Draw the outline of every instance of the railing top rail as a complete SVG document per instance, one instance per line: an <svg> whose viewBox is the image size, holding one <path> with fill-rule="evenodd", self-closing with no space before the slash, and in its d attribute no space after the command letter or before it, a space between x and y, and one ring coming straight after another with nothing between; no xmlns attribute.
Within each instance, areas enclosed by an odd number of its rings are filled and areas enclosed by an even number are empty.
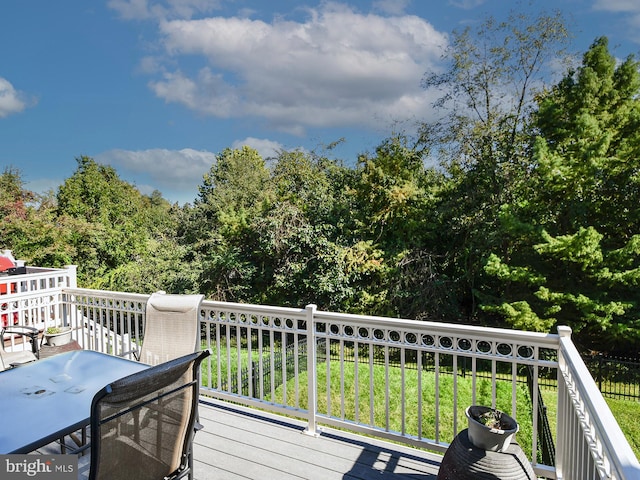
<svg viewBox="0 0 640 480"><path fill-rule="evenodd" d="M35 279L69 275L70 271L66 269L45 269L30 267L28 267L27 273L24 273L12 275L4 275L0 276L0 282L5 283L16 283Z"/></svg>
<svg viewBox="0 0 640 480"><path fill-rule="evenodd" d="M563 361L574 375L573 375L582 400L586 406L586 410L590 412L597 412L597 416L592 414L591 419L600 432L608 433L599 437L607 451L612 454L609 458L618 472L624 472L624 479L640 479L640 465L637 459L604 398L600 392L597 386L570 337L570 330L565 334L561 335L560 342L560 350Z"/></svg>
<svg viewBox="0 0 640 480"><path fill-rule="evenodd" d="M150 296L149 294L142 294L119 292L80 288L63 288L61 293L75 295L83 295L97 297L102 297L117 300L141 302L145 303Z"/></svg>
<svg viewBox="0 0 640 480"><path fill-rule="evenodd" d="M18 276L39 274L43 274L47 275L53 273L68 273L69 270L66 268L50 268L38 267L26 266L26 274L16 275Z"/></svg>
<svg viewBox="0 0 640 480"><path fill-rule="evenodd" d="M459 337L463 336L494 341L498 339L520 344L526 343L545 348L557 350L559 345L559 335L499 328L483 327L426 321L421 321L405 319L337 313L317 310L313 317L318 321L325 321L346 322L363 326L371 326L421 331L433 335L442 335Z"/></svg>
<svg viewBox="0 0 640 480"><path fill-rule="evenodd" d="M253 314L258 312L273 316L281 316L291 318L302 319L306 318L306 310L294 308L239 303L204 300L202 303L202 307L208 308L216 310L239 312Z"/></svg>

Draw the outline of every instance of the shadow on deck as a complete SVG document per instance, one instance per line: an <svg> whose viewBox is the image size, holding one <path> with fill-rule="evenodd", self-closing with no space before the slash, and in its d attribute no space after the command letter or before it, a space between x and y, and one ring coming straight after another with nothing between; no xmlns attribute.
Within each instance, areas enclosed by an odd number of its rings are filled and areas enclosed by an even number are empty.
<svg viewBox="0 0 640 480"><path fill-rule="evenodd" d="M306 423L298 420L213 400L200 403L200 421L205 427L195 435L194 455L195 459L195 480L234 480L238 479L281 480L306 479L329 480L409 479L436 480L441 459L440 455L325 427L319 437L302 434Z"/></svg>

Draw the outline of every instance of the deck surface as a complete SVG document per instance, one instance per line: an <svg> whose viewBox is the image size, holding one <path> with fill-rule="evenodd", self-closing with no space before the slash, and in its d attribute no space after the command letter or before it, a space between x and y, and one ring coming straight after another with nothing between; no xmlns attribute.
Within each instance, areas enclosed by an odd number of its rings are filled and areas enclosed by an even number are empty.
<svg viewBox="0 0 640 480"><path fill-rule="evenodd" d="M200 404L200 421L205 427L195 435L194 455L195 459L195 480L235 480L239 479L276 480L310 479L325 480L411 479L436 480L442 456L374 439L323 427L321 436L316 437L304 434L304 422L222 402L213 401Z"/></svg>
<svg viewBox="0 0 640 480"><path fill-rule="evenodd" d="M304 434L305 423L299 420L213 400L200 403L199 420L204 428L197 432L194 439L194 480L298 480L302 479L315 480L436 480L442 456L408 447L325 427L319 436ZM60 443L52 443L32 453L35 454L60 454ZM81 469L88 470L88 456L80 461ZM66 443L76 448L69 437L65 437Z"/></svg>

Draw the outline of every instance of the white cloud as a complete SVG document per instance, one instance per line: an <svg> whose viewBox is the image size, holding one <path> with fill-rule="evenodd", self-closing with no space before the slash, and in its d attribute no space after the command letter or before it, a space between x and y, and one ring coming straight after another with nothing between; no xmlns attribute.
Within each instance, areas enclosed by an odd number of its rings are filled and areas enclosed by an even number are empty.
<svg viewBox="0 0 640 480"><path fill-rule="evenodd" d="M181 150L153 149L138 151L132 151L116 149L105 152L95 156L96 161L121 168L133 173L142 174L151 179L156 188L164 193L165 189L195 191L197 186L202 182L203 175L207 172L216 160L215 154L207 151L199 151L187 148Z"/></svg>
<svg viewBox="0 0 640 480"><path fill-rule="evenodd" d="M465 10L470 10L480 6L484 4L486 0L449 0L449 4L455 7Z"/></svg>
<svg viewBox="0 0 640 480"><path fill-rule="evenodd" d="M252 137L248 137L243 140L237 140L233 142L231 148L235 149L239 149L246 145L256 150L264 160L277 156L278 152L284 149L283 145L278 142L266 139L260 139Z"/></svg>
<svg viewBox="0 0 640 480"><path fill-rule="evenodd" d="M27 105L23 95L15 89L11 83L0 76L0 118L3 118L15 113L19 113L25 109Z"/></svg>
<svg viewBox="0 0 640 480"><path fill-rule="evenodd" d="M385 13L392 15L400 15L404 13L407 7L411 2L411 0L377 0L373 2L373 7L378 10Z"/></svg>
<svg viewBox="0 0 640 480"><path fill-rule="evenodd" d="M300 22L277 19L270 23L239 17L213 17L196 20L169 20L160 22L160 31L166 54L180 66L166 70L148 84L156 95L168 102L179 103L195 111L221 118L261 118L270 128L301 135L310 127L330 127L353 126L378 128L390 119L428 116L431 98L419 85L425 71L438 68L442 51L448 38L423 19L408 15L385 16L359 13L345 5L328 2L315 9L309 9L307 20ZM188 69L186 56L190 65L199 57L203 64L198 70Z"/></svg>
<svg viewBox="0 0 640 480"><path fill-rule="evenodd" d="M594 10L608 11L613 12L635 12L640 14L640 4L635 0L596 0L593 6Z"/></svg>
<svg viewBox="0 0 640 480"><path fill-rule="evenodd" d="M618 14L625 14L625 22L632 28L628 34L635 42L640 43L640 35L638 35L637 30L640 26L640 3L635 0L596 0L592 8L597 11L603 11Z"/></svg>
<svg viewBox="0 0 640 480"><path fill-rule="evenodd" d="M107 4L109 8L115 10L123 19L130 20L164 19L169 18L191 18L197 14L204 14L209 13L219 8L221 2L216 0L165 0L161 2L151 0L108 0Z"/></svg>

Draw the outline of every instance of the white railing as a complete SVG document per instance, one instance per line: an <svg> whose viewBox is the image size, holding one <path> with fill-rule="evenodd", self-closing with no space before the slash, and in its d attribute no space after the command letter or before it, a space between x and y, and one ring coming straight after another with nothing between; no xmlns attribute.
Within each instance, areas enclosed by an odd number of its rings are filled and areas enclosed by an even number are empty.
<svg viewBox="0 0 640 480"><path fill-rule="evenodd" d="M61 298L61 292L63 288L76 288L76 266L68 266L63 269L50 269L27 267L27 273L19 275L8 275L0 276L0 326L7 327L14 325L27 325L43 330L50 326L55 326L64 324L66 316ZM5 340L9 343L7 349L31 349L29 345L25 344L20 336L6 335Z"/></svg>
<svg viewBox="0 0 640 480"><path fill-rule="evenodd" d="M556 479L554 466L541 464L538 443L538 416L530 413L539 411L539 397L529 393L538 391L538 377L543 374L556 378L559 336L526 332L323 312L310 305L305 310L205 301L203 305L203 344L214 352L204 376L204 386L211 396L308 419L308 433L315 433L320 423L444 452L457 432L466 427L465 408L480 401L508 412L527 426L528 437L520 442L528 443L532 464L539 473ZM527 372L532 380L528 386Z"/></svg>
<svg viewBox="0 0 640 480"><path fill-rule="evenodd" d="M73 331L72 337L84 348L99 351L115 355L132 357L131 353L136 343L140 343L142 339L146 302L149 295L82 289L66 289L63 294L63 301L67 310L67 316L64 323L71 326Z"/></svg>
<svg viewBox="0 0 640 480"><path fill-rule="evenodd" d="M640 479L640 466L571 341L569 331L561 328L560 335L324 312L311 305L304 309L203 301L201 312L202 347L214 351L203 366L202 391L204 395L303 418L308 422L307 433L316 434L324 424L444 452L456 433L467 426L463 408L474 403L488 404L512 414L522 426L517 439L528 454L538 475L565 480L606 479ZM59 323L74 326L74 337L84 347L120 355L142 340L146 295L68 288L59 291ZM555 462L543 456L541 416L535 413L543 410L537 388L557 381L549 410L558 412L550 418L555 444Z"/></svg>
<svg viewBox="0 0 640 480"><path fill-rule="evenodd" d="M593 479L640 479L640 469L636 458L624 435L583 362L570 338L571 329L560 327L558 410L558 444L556 465L559 478L588 480Z"/></svg>

